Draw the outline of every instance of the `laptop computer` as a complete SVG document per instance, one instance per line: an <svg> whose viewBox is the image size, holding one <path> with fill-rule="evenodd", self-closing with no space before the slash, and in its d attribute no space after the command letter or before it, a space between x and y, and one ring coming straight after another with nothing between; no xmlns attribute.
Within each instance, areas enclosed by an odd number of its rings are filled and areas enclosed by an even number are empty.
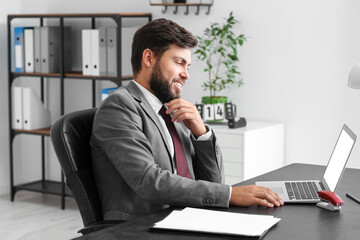
<svg viewBox="0 0 360 240"><path fill-rule="evenodd" d="M270 188L280 196L285 203L316 203L320 201L316 191L325 190L335 192L338 184L341 178L347 162L356 140L356 135L344 124L338 138L323 176L321 180L312 180L290 181L263 181L254 183L257 185Z"/></svg>

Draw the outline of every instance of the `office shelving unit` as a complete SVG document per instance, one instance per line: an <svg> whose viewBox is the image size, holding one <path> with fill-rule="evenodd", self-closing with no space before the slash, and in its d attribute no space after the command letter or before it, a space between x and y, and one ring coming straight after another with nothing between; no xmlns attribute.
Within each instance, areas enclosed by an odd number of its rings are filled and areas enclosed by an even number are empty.
<svg viewBox="0 0 360 240"><path fill-rule="evenodd" d="M60 80L60 114L64 115L64 83L66 79L83 79L92 81L92 106L95 107L96 103L96 91L95 85L96 81L100 81L105 80L114 82L118 86L122 86L122 81L132 79L132 76L122 76L121 30L123 26L123 19L139 18L143 18L151 21L153 16L149 13L104 13L100 14L30 14L8 15L7 21L8 35L8 85L9 107L9 112L10 160L10 191L11 201L14 201L16 192L20 190L25 190L58 195L61 196L61 208L65 209L65 196L71 196L70 191L65 187L63 174L61 174L61 182L47 180L45 176L45 137L50 136L50 128L32 130L12 129L12 85L15 79L19 77L29 77L40 78L40 88L41 100L44 101L44 78L54 78ZM64 20L68 18L76 19L83 18L91 20L91 28L95 29L96 20L105 18L114 20L119 30L117 32L117 77L103 76L86 76L79 72L64 72ZM11 37L12 25L12 20L17 19L39 19L39 26L43 26L45 19L58 19L61 30L61 42L60 69L60 73L40 73L12 72L12 60L11 51L13 42ZM14 138L20 134L28 134L41 136L41 144L42 154L41 158L42 168L42 175L40 180L18 185L14 185L14 174L13 143Z"/></svg>

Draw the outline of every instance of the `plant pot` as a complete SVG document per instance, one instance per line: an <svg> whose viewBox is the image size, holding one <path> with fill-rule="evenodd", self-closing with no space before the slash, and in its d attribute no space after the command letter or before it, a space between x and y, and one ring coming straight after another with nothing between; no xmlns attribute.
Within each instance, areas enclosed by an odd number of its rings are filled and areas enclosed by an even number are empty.
<svg viewBox="0 0 360 240"><path fill-rule="evenodd" d="M207 97L202 97L203 109L203 120L209 122L221 122L225 120L225 103L227 103L227 97L222 96L216 97L211 97L205 96Z"/></svg>

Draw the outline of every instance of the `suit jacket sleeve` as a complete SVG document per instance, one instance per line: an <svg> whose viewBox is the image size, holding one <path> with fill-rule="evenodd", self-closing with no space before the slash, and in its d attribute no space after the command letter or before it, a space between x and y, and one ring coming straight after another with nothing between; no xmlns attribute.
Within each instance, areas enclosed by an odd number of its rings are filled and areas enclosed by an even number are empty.
<svg viewBox="0 0 360 240"><path fill-rule="evenodd" d="M224 183L224 171L222 154L219 146L216 139L215 133L211 129L212 133L211 139L203 141L199 141L192 137L192 143L194 147L195 152L195 156L193 158L193 166L196 179L206 180L211 182Z"/></svg>

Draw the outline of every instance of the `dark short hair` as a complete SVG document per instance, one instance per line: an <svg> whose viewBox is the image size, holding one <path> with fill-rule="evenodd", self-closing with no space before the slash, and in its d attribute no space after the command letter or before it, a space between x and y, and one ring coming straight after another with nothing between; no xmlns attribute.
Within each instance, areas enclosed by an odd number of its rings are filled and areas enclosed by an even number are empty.
<svg viewBox="0 0 360 240"><path fill-rule="evenodd" d="M185 48L192 48L197 45L198 41L194 35L190 32L176 23L172 21L167 19L162 18L151 21L139 29L135 34L133 39L132 48L132 53L131 60L133 72L134 76L135 76L140 72L141 68L142 54L145 49L149 49L154 52L155 57L161 57L166 50L173 44L177 45L178 47Z"/></svg>

